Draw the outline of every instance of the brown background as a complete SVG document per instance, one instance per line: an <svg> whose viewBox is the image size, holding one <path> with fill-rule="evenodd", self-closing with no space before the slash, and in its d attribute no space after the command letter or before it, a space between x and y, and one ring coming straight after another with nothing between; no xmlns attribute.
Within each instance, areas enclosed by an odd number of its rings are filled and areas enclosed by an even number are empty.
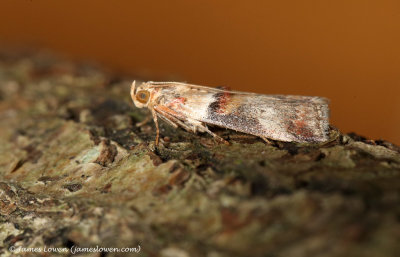
<svg viewBox="0 0 400 257"><path fill-rule="evenodd" d="M271 94L276 93L326 96L331 99L331 122L344 132L354 131L372 138L385 138L400 145L400 1L392 0L370 1L366 0L324 1L255 1L210 1L130 1L126 0L110 1L71 0L67 1L43 0L0 0L0 43L34 45L51 49L79 59L95 60L113 69L144 76L154 80L161 78L175 79L203 85L226 85L234 89Z"/></svg>

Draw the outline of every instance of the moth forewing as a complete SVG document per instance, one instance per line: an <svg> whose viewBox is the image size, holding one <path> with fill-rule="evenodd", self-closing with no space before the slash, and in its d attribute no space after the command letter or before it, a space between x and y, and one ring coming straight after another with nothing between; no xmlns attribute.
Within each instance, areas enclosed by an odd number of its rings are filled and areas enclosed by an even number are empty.
<svg viewBox="0 0 400 257"><path fill-rule="evenodd" d="M133 84L131 90L132 98L136 106L140 108L144 107L140 100L139 92L144 91L149 92L149 99L146 106L171 124L175 124L193 132L200 131L209 133L215 137L220 138L208 129L207 124L214 125L266 138L283 141L306 142L320 142L328 140L329 118L329 102L326 98L318 97L283 95L263 95L259 94L225 90L189 84L170 82L146 82L137 87ZM159 133L157 128L157 139Z"/></svg>

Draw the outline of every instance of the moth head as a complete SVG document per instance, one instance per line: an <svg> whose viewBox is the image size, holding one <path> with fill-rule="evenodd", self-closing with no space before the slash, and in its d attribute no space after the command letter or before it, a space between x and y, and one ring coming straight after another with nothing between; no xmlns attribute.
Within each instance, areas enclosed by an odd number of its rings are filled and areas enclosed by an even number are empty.
<svg viewBox="0 0 400 257"><path fill-rule="evenodd" d="M146 83L144 83L140 85L137 87L135 86L135 82L134 80L131 86L131 92L130 90L131 97L136 107L140 108L147 107L149 103L151 94L150 90L147 87Z"/></svg>

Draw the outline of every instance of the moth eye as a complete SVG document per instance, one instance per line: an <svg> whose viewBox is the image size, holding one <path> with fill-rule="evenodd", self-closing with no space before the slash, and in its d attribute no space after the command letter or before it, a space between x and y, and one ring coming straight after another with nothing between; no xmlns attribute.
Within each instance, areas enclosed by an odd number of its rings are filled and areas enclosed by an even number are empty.
<svg viewBox="0 0 400 257"><path fill-rule="evenodd" d="M136 95L137 100L142 103L147 103L149 99L149 97L150 95L148 91L144 90L141 90L137 92Z"/></svg>

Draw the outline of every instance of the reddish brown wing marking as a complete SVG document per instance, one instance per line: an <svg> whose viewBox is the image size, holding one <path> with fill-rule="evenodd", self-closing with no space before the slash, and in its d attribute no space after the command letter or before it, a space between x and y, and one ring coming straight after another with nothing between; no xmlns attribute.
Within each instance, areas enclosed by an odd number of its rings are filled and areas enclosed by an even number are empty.
<svg viewBox="0 0 400 257"><path fill-rule="evenodd" d="M313 130L309 125L308 123L310 122L307 111L305 109L297 112L294 120L288 120L288 126L287 128L288 132L300 139L304 140L308 140L312 139L316 136L313 131Z"/></svg>
<svg viewBox="0 0 400 257"><path fill-rule="evenodd" d="M218 108L216 110L217 113L222 114L226 113L226 108L229 103L231 99L231 93L230 93L226 91L222 93L218 93L217 99L218 103Z"/></svg>
<svg viewBox="0 0 400 257"><path fill-rule="evenodd" d="M288 128L288 132L289 132L299 138L305 139L314 137L312 130L308 127L306 122L303 120L296 120L290 122Z"/></svg>
<svg viewBox="0 0 400 257"><path fill-rule="evenodd" d="M225 92L220 92L213 95L215 96L213 96L215 100L209 105L212 106L214 112L218 114L225 115L231 114L233 112L237 111L237 109L241 106L243 99L241 96L233 94L232 93L228 91L223 91Z"/></svg>
<svg viewBox="0 0 400 257"><path fill-rule="evenodd" d="M225 92L214 94L213 98L216 99L208 105L207 110L207 115L204 122L247 133L255 135L259 135L263 128L259 121L257 117L252 117L251 115L247 115L248 111L246 106L242 104L244 99L240 96L234 95L229 93L229 98L227 98Z"/></svg>
<svg viewBox="0 0 400 257"><path fill-rule="evenodd" d="M178 97L176 98L170 102L169 102L167 106L171 108L178 108L179 110L179 105L182 104L184 104L185 103L187 99L184 97Z"/></svg>

